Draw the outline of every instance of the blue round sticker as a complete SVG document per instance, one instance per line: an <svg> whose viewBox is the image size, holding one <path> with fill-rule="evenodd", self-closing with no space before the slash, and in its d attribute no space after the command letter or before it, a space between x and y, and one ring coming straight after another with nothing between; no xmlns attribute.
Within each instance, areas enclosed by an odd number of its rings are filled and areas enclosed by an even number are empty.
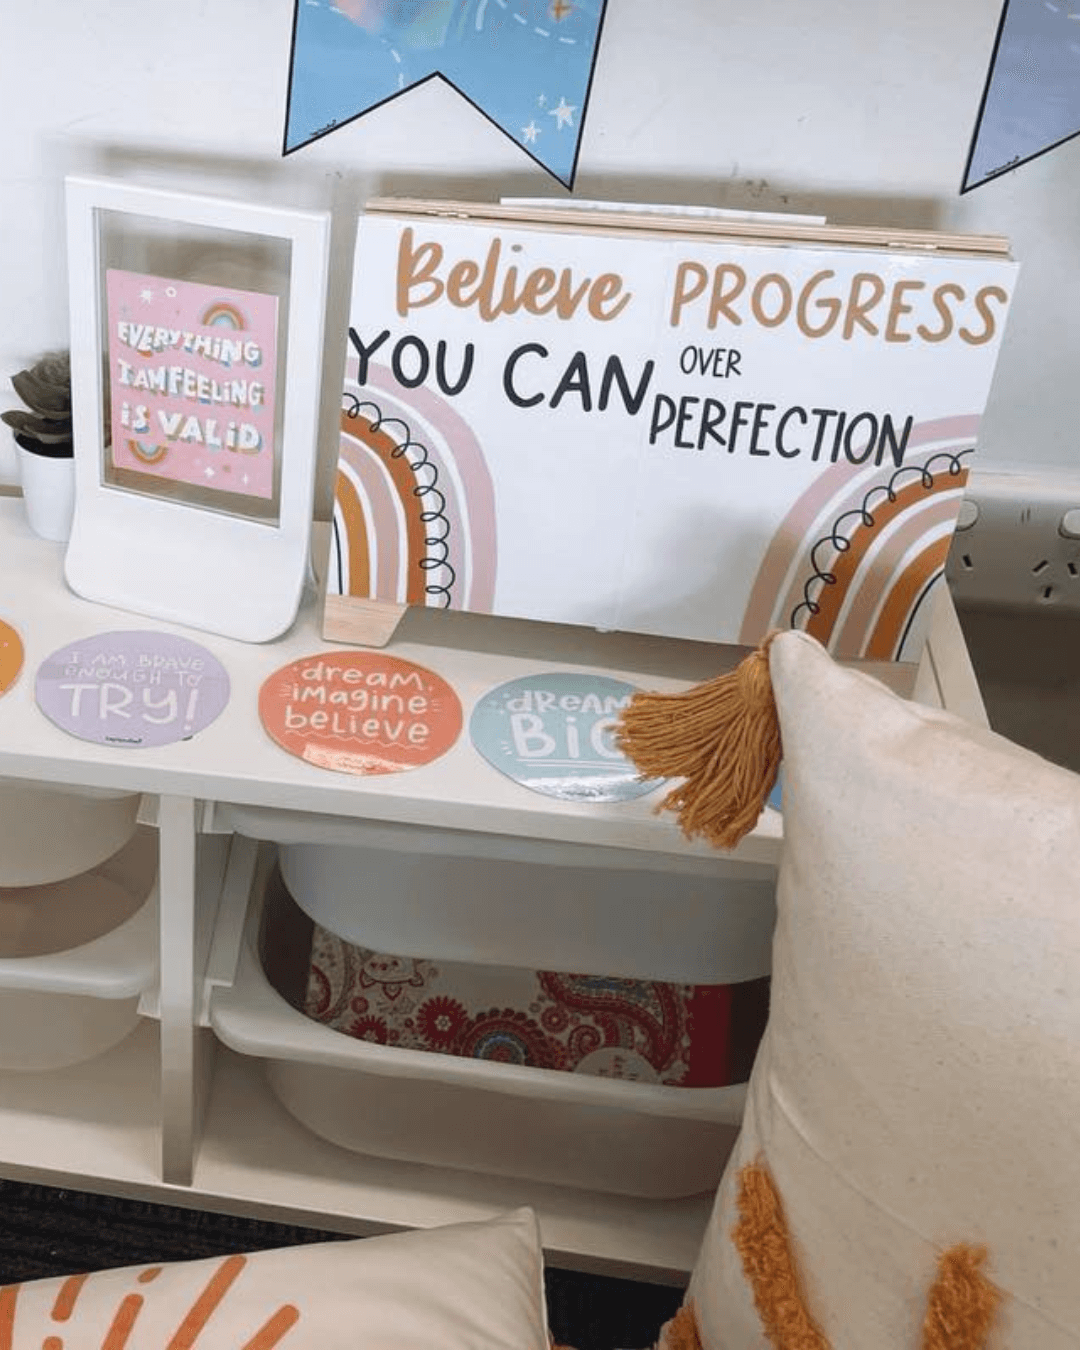
<svg viewBox="0 0 1080 1350"><path fill-rule="evenodd" d="M533 791L571 801L600 802L627 800L653 792L660 785L657 780L642 781L633 763L618 749L614 739L616 721L638 689L627 682L591 673L549 672L520 678L498 686L479 701L470 720L470 734L477 751L500 772Z"/></svg>

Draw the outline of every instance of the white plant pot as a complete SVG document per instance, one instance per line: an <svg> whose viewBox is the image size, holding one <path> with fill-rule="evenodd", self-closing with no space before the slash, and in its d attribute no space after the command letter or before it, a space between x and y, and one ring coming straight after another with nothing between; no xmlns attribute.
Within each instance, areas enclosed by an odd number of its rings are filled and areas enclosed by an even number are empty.
<svg viewBox="0 0 1080 1350"><path fill-rule="evenodd" d="M17 444L17 456L22 490L28 521L35 534L48 540L62 542L67 540L70 534L74 509L75 487L74 457L56 458L32 452Z"/></svg>

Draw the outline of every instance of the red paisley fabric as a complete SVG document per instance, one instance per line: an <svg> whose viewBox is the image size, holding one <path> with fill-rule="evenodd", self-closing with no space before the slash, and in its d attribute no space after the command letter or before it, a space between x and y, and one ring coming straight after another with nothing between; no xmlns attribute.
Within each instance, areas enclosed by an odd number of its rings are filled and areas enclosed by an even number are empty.
<svg viewBox="0 0 1080 1350"><path fill-rule="evenodd" d="M745 1080L766 1018L767 980L736 986L694 986L590 975L530 971L397 957L356 947L316 925L313 932L310 968L302 1008L306 1015L345 1034L383 1044L549 1069L685 1087L723 1086Z"/></svg>

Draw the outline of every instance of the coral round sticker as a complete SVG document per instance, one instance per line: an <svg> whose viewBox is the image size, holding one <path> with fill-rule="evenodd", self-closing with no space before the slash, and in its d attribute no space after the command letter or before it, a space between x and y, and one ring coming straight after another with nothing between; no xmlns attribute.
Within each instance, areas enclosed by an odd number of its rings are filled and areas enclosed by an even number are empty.
<svg viewBox="0 0 1080 1350"><path fill-rule="evenodd" d="M227 671L211 652L187 638L153 631L122 631L96 635L70 644L53 653L39 667L36 678L36 701L45 715L63 730L81 739L109 745L137 747L161 746L190 738L213 722L228 704L230 687Z"/></svg>
<svg viewBox="0 0 1080 1350"><path fill-rule="evenodd" d="M612 678L588 673L549 672L510 681L487 693L475 707L470 723L470 735L478 752L504 774L533 791L568 800L598 802L628 800L653 792L659 785L656 780L641 781L635 766L616 746L613 735L617 719L637 691L634 685Z"/></svg>
<svg viewBox="0 0 1080 1350"><path fill-rule="evenodd" d="M9 625L0 620L0 696L4 693L16 682L23 663L23 645L17 632Z"/></svg>
<svg viewBox="0 0 1080 1350"><path fill-rule="evenodd" d="M320 652L279 669L264 682L259 697L260 716L267 733L286 750L313 765L338 772L365 775L400 772L429 764L450 749L460 735L463 719L460 701L451 686L434 672L404 660L369 651Z"/></svg>

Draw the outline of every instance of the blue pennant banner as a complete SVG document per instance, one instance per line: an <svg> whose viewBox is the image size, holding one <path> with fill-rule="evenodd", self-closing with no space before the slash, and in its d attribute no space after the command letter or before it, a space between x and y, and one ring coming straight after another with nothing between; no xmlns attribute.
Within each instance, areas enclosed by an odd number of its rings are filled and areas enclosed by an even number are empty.
<svg viewBox="0 0 1080 1350"><path fill-rule="evenodd" d="M572 186L599 39L607 0L297 0L284 150L288 154L438 74L447 81L541 165L567 186Z"/></svg>
<svg viewBox="0 0 1080 1350"><path fill-rule="evenodd" d="M1080 133L1080 0L1006 0L1000 19L996 43L961 190L965 192L1022 164Z"/></svg>

